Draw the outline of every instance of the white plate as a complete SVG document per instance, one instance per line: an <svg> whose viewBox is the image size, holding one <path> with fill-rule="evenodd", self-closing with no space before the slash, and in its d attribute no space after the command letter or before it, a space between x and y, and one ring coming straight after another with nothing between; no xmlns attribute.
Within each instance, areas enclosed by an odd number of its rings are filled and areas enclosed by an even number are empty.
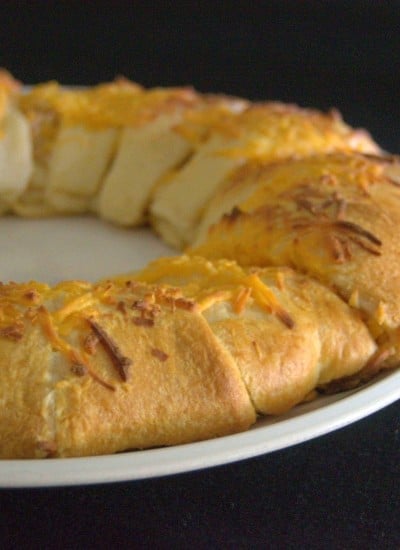
<svg viewBox="0 0 400 550"><path fill-rule="evenodd" d="M383 375L366 386L354 391L321 398L313 402L297 407L288 414L274 419L262 419L249 431L239 434L202 442L167 448L139 451L99 457L43 460L0 460L0 487L30 487L100 483L139 479L188 471L236 461L281 449L313 438L349 424L378 410L400 398L400 370ZM34 279L52 283L65 279L74 278L93 280L113 274L132 270L144 265L153 258L174 253L147 230L126 230L110 226L91 218L74 218L37 221L11 218L3 218L0 224L1 280L21 281Z"/></svg>

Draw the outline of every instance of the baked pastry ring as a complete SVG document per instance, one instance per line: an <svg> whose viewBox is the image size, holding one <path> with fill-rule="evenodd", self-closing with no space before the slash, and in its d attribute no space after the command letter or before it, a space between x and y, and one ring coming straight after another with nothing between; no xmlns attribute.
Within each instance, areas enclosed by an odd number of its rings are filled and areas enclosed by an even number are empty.
<svg viewBox="0 0 400 550"><path fill-rule="evenodd" d="M327 114L276 103L252 104L243 99L203 95L187 88L147 90L125 79L84 90L68 90L55 83L39 85L24 95L12 78L4 72L0 77L2 138L0 142L0 162L4 170L0 185L2 211L31 217L91 212L111 222L131 226L149 222L165 241L176 246L192 245L183 256L158 260L140 271L98 282L64 281L52 287L39 282L0 284L0 458L85 456L188 442L239 432L254 424L258 414L280 414L317 394L357 384L384 368L398 365L398 250L395 229L398 223L398 161L383 154L367 133L349 128L336 113Z"/></svg>

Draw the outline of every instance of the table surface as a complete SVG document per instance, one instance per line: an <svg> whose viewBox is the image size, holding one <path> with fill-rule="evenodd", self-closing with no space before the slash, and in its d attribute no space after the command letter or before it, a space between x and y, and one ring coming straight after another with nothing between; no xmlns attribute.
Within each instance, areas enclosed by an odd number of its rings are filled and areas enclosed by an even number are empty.
<svg viewBox="0 0 400 550"><path fill-rule="evenodd" d="M203 91L223 91L256 99L271 98L324 108L338 106L349 123L367 127L387 150L400 153L399 111L398 92L400 88L400 11L399 2L285 2L253 3L237 2L235 10L213 3L185 2L171 10L165 2L161 7L116 2L112 10L103 3L52 3L50 10L42 3L4 1L0 7L0 63L29 83L53 78L72 84L90 84L122 73L147 85L193 84ZM373 415L341 430L287 449L234 464L162 478L97 486L0 491L0 548L98 548L123 546L137 548L400 548L400 401Z"/></svg>

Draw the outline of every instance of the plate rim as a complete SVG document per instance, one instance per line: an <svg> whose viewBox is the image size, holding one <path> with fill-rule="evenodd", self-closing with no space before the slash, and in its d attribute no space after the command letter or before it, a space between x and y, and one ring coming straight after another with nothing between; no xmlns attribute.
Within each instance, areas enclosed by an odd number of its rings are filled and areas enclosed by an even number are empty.
<svg viewBox="0 0 400 550"><path fill-rule="evenodd" d="M204 441L169 447L128 452L121 454L73 458L0 460L0 488L35 488L90 485L132 481L173 475L227 464L267 454L303 443L349 425L378 411L400 399L400 370L383 373L379 378L362 387L340 394L338 400L309 411L293 416L293 409L287 417L281 417L266 426L257 426L245 432Z"/></svg>

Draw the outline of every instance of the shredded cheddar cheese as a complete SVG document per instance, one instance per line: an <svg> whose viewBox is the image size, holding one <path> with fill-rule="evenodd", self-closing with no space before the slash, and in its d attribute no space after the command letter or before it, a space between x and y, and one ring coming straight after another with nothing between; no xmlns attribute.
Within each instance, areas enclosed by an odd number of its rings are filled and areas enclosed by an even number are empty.
<svg viewBox="0 0 400 550"><path fill-rule="evenodd" d="M204 297L199 299L197 302L199 309L202 312L208 309L215 304L219 302L230 301L232 300L232 291L228 290L217 290L206 294L208 295Z"/></svg>
<svg viewBox="0 0 400 550"><path fill-rule="evenodd" d="M59 309L54 313L54 317L57 322L62 323L67 317L80 311L80 310L95 306L95 299L92 293L87 293L72 300Z"/></svg>
<svg viewBox="0 0 400 550"><path fill-rule="evenodd" d="M243 312L252 293L252 289L250 288L242 287L244 288L240 288L233 302L233 308L235 312L235 313L239 314Z"/></svg>
<svg viewBox="0 0 400 550"><path fill-rule="evenodd" d="M349 300L348 302L351 307L358 308L359 306L359 293L358 289L354 289L350 296Z"/></svg>

